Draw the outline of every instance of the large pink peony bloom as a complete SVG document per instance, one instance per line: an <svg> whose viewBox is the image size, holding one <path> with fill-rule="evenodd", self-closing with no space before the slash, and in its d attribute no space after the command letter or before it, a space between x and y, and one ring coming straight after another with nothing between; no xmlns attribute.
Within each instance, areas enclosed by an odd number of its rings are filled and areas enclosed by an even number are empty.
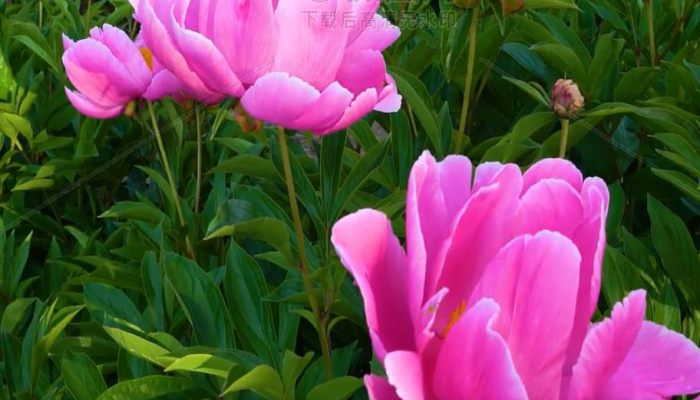
<svg viewBox="0 0 700 400"><path fill-rule="evenodd" d="M645 292L635 291L615 307L609 319L590 325L599 295L602 259L605 246L604 226L608 205L608 192L605 183L596 177L583 180L580 172L568 161L557 159L541 160L522 174L517 165L489 163L478 166L472 183L472 166L467 158L451 156L438 164L427 152L413 166L407 196L406 253L402 248L384 214L366 209L341 219L334 227L332 240L343 263L353 275L364 297L366 315L375 352L385 367L387 378L371 375L364 378L372 399L433 399L662 399L677 394L700 392L700 350L686 337L645 320Z"/></svg>
<svg viewBox="0 0 700 400"><path fill-rule="evenodd" d="M388 74L381 52L398 38L400 30L375 13L381 0L139 0L132 0L145 42L163 66L180 79L191 96L203 103L214 103L228 96L239 97L247 111L254 117L292 129L310 130L318 134L325 134L345 128L373 110L392 112L399 109L401 101L393 81Z"/></svg>
<svg viewBox="0 0 700 400"><path fill-rule="evenodd" d="M138 40L134 43L125 32L106 23L102 28L92 28L89 37L75 42L63 35L64 53L62 59L68 78L78 91L64 88L68 99L77 110L90 117L103 119L115 117L123 113L129 102L142 97L152 101L173 94L183 89L175 76L163 69L161 65L151 57L150 51L140 44Z"/></svg>

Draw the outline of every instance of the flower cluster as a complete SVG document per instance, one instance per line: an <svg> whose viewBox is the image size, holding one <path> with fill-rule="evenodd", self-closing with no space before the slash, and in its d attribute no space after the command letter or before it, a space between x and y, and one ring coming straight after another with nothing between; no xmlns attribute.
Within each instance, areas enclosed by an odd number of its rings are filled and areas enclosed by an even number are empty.
<svg viewBox="0 0 700 400"><path fill-rule="evenodd" d="M375 353L386 369L387 379L369 374L364 380L374 400L463 399L659 399L700 392L700 349L682 335L645 320L645 291L635 291L614 307L610 318L590 325L600 292L602 256L606 245L605 222L609 202L607 186L598 178L583 179L576 167L568 161L557 159L540 160L524 173L514 164L485 163L476 168L472 184L472 167L467 157L451 156L438 164L427 152L415 163L408 184L406 218L406 253L391 231L390 221L380 212L365 209L340 220L333 229L333 243L346 268L352 273L364 297L366 314Z"/></svg>
<svg viewBox="0 0 700 400"><path fill-rule="evenodd" d="M201 1L177 0L132 0L136 19L142 27L137 40L133 43L124 32L108 25L92 31L90 38L75 43L65 38L66 51L63 60L70 80L78 91L66 90L73 105L84 114L98 118L111 118L122 113L130 101L141 98L153 100L169 95L186 96L209 106L229 97L239 98L247 113L255 118L292 129L312 131L317 134L327 134L344 128L357 121L371 111L392 112L400 108L401 98L387 69L381 52L395 41L401 32L377 13L380 0L328 0L223 0ZM310 13L321 15L342 15L346 17L328 20L308 18ZM370 23L346 24L347 17L354 20L369 19Z"/></svg>

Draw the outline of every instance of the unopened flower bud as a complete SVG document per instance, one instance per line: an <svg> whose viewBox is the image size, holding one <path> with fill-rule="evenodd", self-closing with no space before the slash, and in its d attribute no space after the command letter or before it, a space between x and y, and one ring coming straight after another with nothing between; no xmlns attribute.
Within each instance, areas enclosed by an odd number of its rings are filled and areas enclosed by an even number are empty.
<svg viewBox="0 0 700 400"><path fill-rule="evenodd" d="M525 0L501 0L502 9L504 14L508 15L517 13L521 11L525 8Z"/></svg>
<svg viewBox="0 0 700 400"><path fill-rule="evenodd" d="M570 79L558 79L552 88L551 99L552 110L562 118L569 118L577 114L585 106L585 101L577 85Z"/></svg>
<svg viewBox="0 0 700 400"><path fill-rule="evenodd" d="M477 6L480 2L482 0L453 0L453 3L457 6L463 8L473 8Z"/></svg>

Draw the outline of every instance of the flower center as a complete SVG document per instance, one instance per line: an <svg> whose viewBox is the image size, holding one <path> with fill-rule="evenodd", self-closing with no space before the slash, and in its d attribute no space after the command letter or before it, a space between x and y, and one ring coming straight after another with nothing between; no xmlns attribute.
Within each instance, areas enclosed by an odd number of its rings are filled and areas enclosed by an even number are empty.
<svg viewBox="0 0 700 400"><path fill-rule="evenodd" d="M148 48L143 47L139 49L139 50L142 56L150 70L153 71L153 56L151 52Z"/></svg>
<svg viewBox="0 0 700 400"><path fill-rule="evenodd" d="M466 303L463 299L460 304L450 313L448 322L443 329L442 333L442 337L446 337L450 329L456 324L466 311Z"/></svg>

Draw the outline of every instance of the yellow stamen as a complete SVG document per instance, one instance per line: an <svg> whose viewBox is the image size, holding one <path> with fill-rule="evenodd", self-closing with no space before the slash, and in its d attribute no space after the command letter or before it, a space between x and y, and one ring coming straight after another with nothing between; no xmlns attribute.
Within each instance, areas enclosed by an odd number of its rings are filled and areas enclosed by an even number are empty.
<svg viewBox="0 0 700 400"><path fill-rule="evenodd" d="M460 304L450 313L450 317L448 322L444 329L441 336L446 337L449 331L459 320L466 311L466 303L463 299Z"/></svg>
<svg viewBox="0 0 700 400"><path fill-rule="evenodd" d="M143 47L139 49L139 50L146 63L151 71L153 71L153 56L151 52L148 48Z"/></svg>

